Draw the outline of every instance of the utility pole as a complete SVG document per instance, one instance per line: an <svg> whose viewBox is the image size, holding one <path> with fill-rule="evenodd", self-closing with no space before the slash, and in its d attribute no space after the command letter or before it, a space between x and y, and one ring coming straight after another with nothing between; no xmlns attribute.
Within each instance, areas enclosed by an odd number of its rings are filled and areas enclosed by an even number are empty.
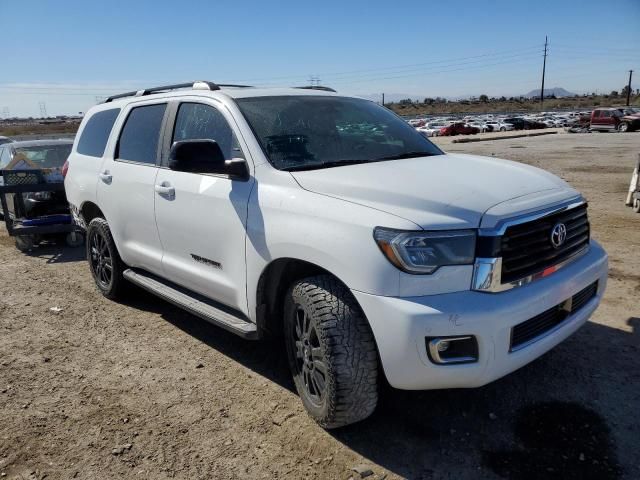
<svg viewBox="0 0 640 480"><path fill-rule="evenodd" d="M386 105L385 104L385 95L386 94L382 93L382 106Z"/></svg>
<svg viewBox="0 0 640 480"><path fill-rule="evenodd" d="M544 48L543 63L542 78L541 87L540 98L541 110L543 105L544 97L544 86L545 80L546 60L547 56L548 38L549 37L545 36L545 43Z"/></svg>
<svg viewBox="0 0 640 480"><path fill-rule="evenodd" d="M626 106L630 106L631 84L633 70L629 70L629 77L627 91Z"/></svg>

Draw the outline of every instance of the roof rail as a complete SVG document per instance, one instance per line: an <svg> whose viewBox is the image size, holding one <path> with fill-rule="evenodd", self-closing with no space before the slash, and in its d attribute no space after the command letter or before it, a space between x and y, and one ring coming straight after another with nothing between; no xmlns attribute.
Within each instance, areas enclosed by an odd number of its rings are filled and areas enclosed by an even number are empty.
<svg viewBox="0 0 640 480"><path fill-rule="evenodd" d="M336 93L336 90L332 88L324 86L317 85L313 85L311 86L304 86L294 87L292 88L301 89L318 90L323 91L332 92Z"/></svg>
<svg viewBox="0 0 640 480"><path fill-rule="evenodd" d="M223 84L215 84L214 82L206 81L196 81L185 83L150 88L109 96L103 103L107 103L117 99L135 96L146 96L155 93L180 89L189 88L196 90L208 90L212 91L216 90L220 90L220 87L227 87L248 88L249 86L245 85Z"/></svg>

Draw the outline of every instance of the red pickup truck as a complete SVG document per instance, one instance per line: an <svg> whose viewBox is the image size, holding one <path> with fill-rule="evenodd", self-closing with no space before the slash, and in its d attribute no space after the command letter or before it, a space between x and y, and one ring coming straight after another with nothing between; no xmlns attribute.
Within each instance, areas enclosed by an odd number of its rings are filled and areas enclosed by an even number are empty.
<svg viewBox="0 0 640 480"><path fill-rule="evenodd" d="M640 109L632 107L626 107L612 108L600 108L594 109L591 115L590 125L590 129L596 131L612 131L616 130L622 132L632 131L640 129Z"/></svg>

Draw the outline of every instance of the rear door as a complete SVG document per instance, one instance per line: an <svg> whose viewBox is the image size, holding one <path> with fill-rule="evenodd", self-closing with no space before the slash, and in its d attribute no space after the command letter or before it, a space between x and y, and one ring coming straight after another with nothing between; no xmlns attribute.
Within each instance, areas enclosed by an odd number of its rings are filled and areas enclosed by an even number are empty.
<svg viewBox="0 0 640 480"><path fill-rule="evenodd" d="M132 104L123 111L124 121L118 135L117 142L112 152L106 156L99 173L97 192L98 201L108 221L121 256L125 263L133 267L139 267L157 274L161 274L162 249L156 225L154 208L155 194L154 188L160 156L161 134L164 126L167 103L157 101Z"/></svg>
<svg viewBox="0 0 640 480"><path fill-rule="evenodd" d="M614 129L615 127L615 119L613 115L613 111L611 110L603 110L600 114L600 124L604 127L602 128L610 129Z"/></svg>
<svg viewBox="0 0 640 480"><path fill-rule="evenodd" d="M164 190L170 187L172 194L156 192L156 220L163 248L162 264L165 277L176 283L242 312L247 312L245 246L247 211L247 203L255 180L252 176L247 180L232 179L225 175L191 173L174 171L167 168L165 159L156 179L156 184ZM212 139L219 144L226 160L234 158L246 158L247 147L239 144L240 137L236 130L235 123L227 109L213 100L198 99L175 104L175 121L173 126L169 124L166 132L165 153L169 150L171 144L176 141L194 139Z"/></svg>

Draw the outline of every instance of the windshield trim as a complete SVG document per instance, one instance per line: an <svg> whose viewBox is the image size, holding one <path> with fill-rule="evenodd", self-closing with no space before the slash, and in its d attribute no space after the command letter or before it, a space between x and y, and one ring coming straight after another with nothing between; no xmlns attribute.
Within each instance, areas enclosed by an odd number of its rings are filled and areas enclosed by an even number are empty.
<svg viewBox="0 0 640 480"><path fill-rule="evenodd" d="M261 95L233 98L232 100L251 132L266 160L268 164L276 170L286 172L292 172L296 170L289 170L285 167L279 168L273 163L252 123L246 116L241 107L240 103L245 100L251 100L269 98L281 98L292 97L297 98L320 97L355 99L363 101L367 101L376 104L372 100L344 95L319 95ZM423 138L438 152L432 153L425 152L424 157L442 155L447 154L437 145L419 134ZM357 164L368 163L377 163L383 161L394 161L397 159L372 159L361 162L359 160ZM395 112L389 109L387 111L406 124L406 120ZM354 163L347 163L344 165L335 165L329 168L354 165ZM318 168L308 169L309 170L317 170L322 168L322 163L317 163ZM415 129L407 124L411 129L415 131Z"/></svg>

